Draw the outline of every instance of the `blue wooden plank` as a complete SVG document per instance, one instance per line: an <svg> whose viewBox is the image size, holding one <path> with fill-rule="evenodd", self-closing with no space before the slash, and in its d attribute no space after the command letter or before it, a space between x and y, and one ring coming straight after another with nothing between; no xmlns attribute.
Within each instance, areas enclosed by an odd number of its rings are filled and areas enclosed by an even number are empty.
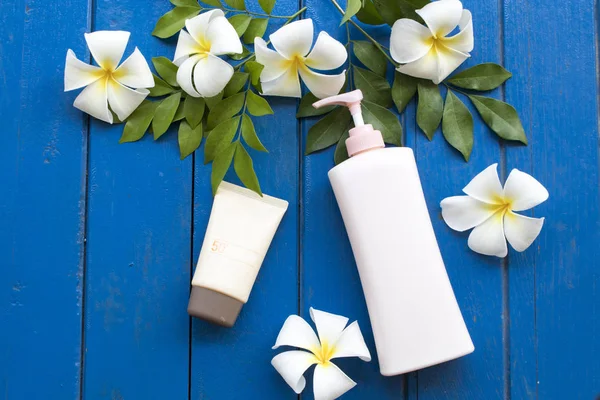
<svg viewBox="0 0 600 400"><path fill-rule="evenodd" d="M82 53L84 46L80 41L87 24L87 2L66 0L33 1L3 0L0 4L0 112L4 120L0 137L0 179L2 186L0 201L0 249L3 261L0 271L0 395L6 399L29 399L38 398L79 399L81 344L81 304L85 199L85 158L87 143L85 118L71 106L72 98L64 95L62 74L67 47ZM56 28L69 25L68 31Z"/></svg>
<svg viewBox="0 0 600 400"><path fill-rule="evenodd" d="M154 143L150 134L138 143L118 145L122 126L113 126L94 120L91 124L87 255L85 313L84 398L89 399L155 398L184 399L188 394L189 356L189 319L186 312L190 274L192 171L191 158L180 162L175 130L171 130ZM141 3L135 0L110 1L104 0L96 3L94 30L120 29L132 32L126 56L137 46L147 59L160 55L172 56L175 48L149 35L154 23L171 5L162 0Z"/></svg>
<svg viewBox="0 0 600 400"><path fill-rule="evenodd" d="M298 130L295 115L297 101L273 96L268 98L276 114L253 119L258 134L270 154L261 153L251 150L255 168L264 193L289 201L289 206L265 259L248 301L233 328L221 328L194 318L191 342L191 399L297 399L296 395L270 365L270 360L278 352L271 350L280 329L288 315L297 313L298 303L298 203L299 160ZM194 243L193 262L197 261L212 206L212 198L210 180L211 167L203 164L203 152L199 151L195 158L194 207ZM273 12L276 15L293 15L298 9L298 2L279 0ZM271 20L269 32L276 30L285 21ZM225 180L240 184L231 170ZM247 1L248 7L258 11L256 1Z"/></svg>
<svg viewBox="0 0 600 400"><path fill-rule="evenodd" d="M530 215L547 218L540 236L531 248L519 256L511 254L509 265L511 331L511 398L596 398L600 385L600 344L598 340L600 329L598 284L600 279L598 268L600 233L598 182L597 68L594 32L597 15L593 1L546 2L542 8L529 3L508 0L505 6L505 59L508 67L515 75L515 83L506 92L507 99L522 111L530 139L529 148L507 148L507 166L529 172L548 188L551 199L536 208ZM552 21L554 26L569 26L561 35L549 34L547 28L539 21Z"/></svg>
<svg viewBox="0 0 600 400"><path fill-rule="evenodd" d="M446 144L439 130L431 143L419 130L415 146L417 161L430 214L446 267L464 318L475 346L475 352L463 358L418 372L418 400L437 399L500 399L504 398L503 331L502 315L503 311L502 262L497 258L482 256L470 251L467 245L468 232L460 233L452 231L441 218L439 203L443 198L460 194L463 187L478 173L491 164L501 161L500 147L494 134L486 127L466 98L459 94L460 98L468 105L475 117L474 146L470 161L466 163L459 153ZM465 0L462 5L472 12L475 40L475 46L470 58L460 69L484 62L499 62L501 39L499 5L497 1L479 1ZM499 92L495 91L491 94L498 98Z"/></svg>
<svg viewBox="0 0 600 400"><path fill-rule="evenodd" d="M363 293L356 266L345 229L327 174L330 169L334 167L333 156L333 148L303 158L302 214L303 218L302 235L303 239L301 268L302 276L301 314L310 321L308 310L311 307L346 316L352 321L357 320L373 357L369 364L355 358L335 362L359 385L344 395L344 399L396 399L404 397L406 383L403 377L383 377L379 372L372 332ZM343 43L347 43L347 32L345 27L339 27L342 16L330 2L319 0L305 0L304 4L308 7L307 18L312 18L315 26L315 38L319 31L324 30ZM388 41L390 29L386 27L375 28L373 33L379 40ZM301 125L304 138L315 121L305 120ZM312 384L303 396L303 398L313 399ZM364 40L357 31L351 30L352 39Z"/></svg>

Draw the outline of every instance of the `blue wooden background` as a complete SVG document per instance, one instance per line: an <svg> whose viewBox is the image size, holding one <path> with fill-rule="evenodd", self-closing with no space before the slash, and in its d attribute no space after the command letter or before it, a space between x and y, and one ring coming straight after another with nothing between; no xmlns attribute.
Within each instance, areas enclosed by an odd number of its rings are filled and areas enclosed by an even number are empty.
<svg viewBox="0 0 600 400"><path fill-rule="evenodd" d="M360 283L340 216L325 173L332 167L332 151L303 157L303 140L312 121L296 121L297 100L272 99L275 115L256 120L257 129L271 154L253 154L264 192L289 200L290 206L265 262L250 299L234 328L228 330L190 319L186 313L190 279L211 208L210 171L196 155L180 162L175 131L154 142L150 136L135 144L118 145L121 128L92 120L72 107L75 93L63 94L63 69L67 47L89 59L82 33L102 29L122 29L132 31L130 47L138 46L146 57L174 54L174 40L164 41L149 36L156 20L172 6L165 0L0 0L0 345L0 399L293 399L297 397L269 365L274 353L270 348L285 317L296 312L306 317L310 306L358 319L372 352L374 345ZM439 132L431 143L416 128L413 103L402 118L406 144L415 150L429 208L447 268L477 351L467 357L403 376L386 378L379 375L376 361L342 360L341 365L358 384L344 399L561 399L595 399L600 393L600 280L597 13L593 0L464 0L464 6L472 11L477 45L467 66L486 61L502 63L515 75L504 89L493 92L518 108L529 138L529 147L501 143L476 117L475 150L468 164L444 142ZM505 260L477 255L467 249L467 235L452 232L440 218L439 200L457 193L479 170L498 161L504 177L513 167L531 173L549 189L550 200L534 209L535 216L546 216L546 225L534 245L522 254L511 252ZM305 5L317 28L344 40L346 30L338 28L340 16L328 0L279 0L274 13L289 15ZM381 39L389 34L389 27L372 31ZM310 388L301 398L313 399Z"/></svg>

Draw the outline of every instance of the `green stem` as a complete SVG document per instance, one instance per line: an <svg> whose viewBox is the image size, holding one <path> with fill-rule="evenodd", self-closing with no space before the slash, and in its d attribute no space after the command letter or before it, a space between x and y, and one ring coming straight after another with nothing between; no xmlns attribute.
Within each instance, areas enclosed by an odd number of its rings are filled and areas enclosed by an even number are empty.
<svg viewBox="0 0 600 400"><path fill-rule="evenodd" d="M447 83L443 82L442 83L443 85L447 87L448 90L455 91L464 95L468 97L470 96L469 94L458 89L454 87L448 85Z"/></svg>
<svg viewBox="0 0 600 400"><path fill-rule="evenodd" d="M281 26L285 26L290 23L294 19L300 15L307 10L307 7L303 7L303 8L299 10L295 13L287 18L287 21ZM237 71L246 63L255 59L256 57L255 53L253 52L250 56L243 60L233 68ZM270 40L266 42L267 46L271 42Z"/></svg>
<svg viewBox="0 0 600 400"><path fill-rule="evenodd" d="M353 65L351 57L348 57L348 76L347 74L348 84L349 90L352 91L353 89L353 69L352 67ZM349 50L351 44L350 31L348 23L347 22L345 23L347 34L347 43L346 45Z"/></svg>
<svg viewBox="0 0 600 400"><path fill-rule="evenodd" d="M387 53L383 48L383 46L379 44L377 40L376 40L371 36L359 25L351 19L349 19L348 22L352 23L366 38L370 40L383 55L397 68L399 64L394 61ZM336 0L330 0L342 15L346 14L345 13L341 6L337 2Z"/></svg>

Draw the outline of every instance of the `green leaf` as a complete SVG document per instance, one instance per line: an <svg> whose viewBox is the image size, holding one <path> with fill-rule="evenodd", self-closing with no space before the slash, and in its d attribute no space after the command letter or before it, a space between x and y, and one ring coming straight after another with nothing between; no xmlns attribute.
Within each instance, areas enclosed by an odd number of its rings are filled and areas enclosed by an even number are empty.
<svg viewBox="0 0 600 400"><path fill-rule="evenodd" d="M422 81L418 82L418 95L417 118L417 124L431 141L434 134L441 121L443 114L443 100L440 93L438 85L435 85L432 81Z"/></svg>
<svg viewBox="0 0 600 400"><path fill-rule="evenodd" d="M203 117L205 110L205 100L202 98L196 98L191 96L187 96L184 102L184 114L187 122L192 129L196 128L201 121Z"/></svg>
<svg viewBox="0 0 600 400"><path fill-rule="evenodd" d="M210 109L211 109L221 101L223 97L224 93L224 91L221 91L220 93L215 96L207 98L205 98L205 102L207 107Z"/></svg>
<svg viewBox="0 0 600 400"><path fill-rule="evenodd" d="M349 137L349 133L347 131L339 140L334 153L334 161L336 165L337 165L344 161L348 159L349 157L347 150L346 141Z"/></svg>
<svg viewBox="0 0 600 400"><path fill-rule="evenodd" d="M361 0L347 0L347 7L342 19L340 23L340 27L342 25L355 15L356 15L359 10L361 9L361 4L362 6Z"/></svg>
<svg viewBox="0 0 600 400"><path fill-rule="evenodd" d="M238 10L244 10L246 9L244 0L224 0L225 3L231 7L232 7Z"/></svg>
<svg viewBox="0 0 600 400"><path fill-rule="evenodd" d="M239 92L244 86L248 80L250 74L243 72L235 72L230 80L224 89L224 97L229 97Z"/></svg>
<svg viewBox="0 0 600 400"><path fill-rule="evenodd" d="M180 149L180 159L182 160L195 151L200 145L203 137L202 126L200 123L196 128L192 128L186 121L180 123L178 134L178 141Z"/></svg>
<svg viewBox="0 0 600 400"><path fill-rule="evenodd" d="M353 44L353 51L358 60L362 62L365 66L378 75L385 77L387 66L387 58L379 51L375 45L370 42L364 41L355 41Z"/></svg>
<svg viewBox="0 0 600 400"><path fill-rule="evenodd" d="M480 91L486 91L495 89L501 85L513 75L501 66L494 63L485 63L474 66L459 73L448 80L448 83L458 87Z"/></svg>
<svg viewBox="0 0 600 400"><path fill-rule="evenodd" d="M222 100L210 110L208 117L207 125L207 129L211 130L222 122L230 118L240 112L244 104L244 93L239 93L228 98Z"/></svg>
<svg viewBox="0 0 600 400"><path fill-rule="evenodd" d="M241 143L237 141L237 148L235 152L234 163L234 169L241 182L248 188L262 196L260 185L253 166L253 162L247 151Z"/></svg>
<svg viewBox="0 0 600 400"><path fill-rule="evenodd" d="M362 68L355 66L353 67L354 79L354 83L357 89L361 89L365 100L378 104L386 108L391 107L393 103L392 101L391 90L390 86L386 79L372 72Z"/></svg>
<svg viewBox="0 0 600 400"><path fill-rule="evenodd" d="M271 14L276 2L276 0L258 0L258 2L260 6L267 14Z"/></svg>
<svg viewBox="0 0 600 400"><path fill-rule="evenodd" d="M269 20L265 18L253 18L243 35L243 39L244 43L249 44L254 44L255 37L262 37L265 33L267 29Z"/></svg>
<svg viewBox="0 0 600 400"><path fill-rule="evenodd" d="M184 109L184 102L182 101L181 100L176 111L175 115L173 119L173 122L179 121L184 119L185 118Z"/></svg>
<svg viewBox="0 0 600 400"><path fill-rule="evenodd" d="M246 100L248 112L252 115L260 117L269 114L273 114L273 111L266 99L258 95L251 91L248 91Z"/></svg>
<svg viewBox="0 0 600 400"><path fill-rule="evenodd" d="M248 145L252 148L258 151L268 152L258 137L256 133L254 125L251 119L248 115L244 114L242 117L241 126L241 133L243 138Z"/></svg>
<svg viewBox="0 0 600 400"><path fill-rule="evenodd" d="M420 23L424 23L423 19L415 11L422 8L431 2L428 0L398 0L398 4L405 19L406 18L412 19Z"/></svg>
<svg viewBox="0 0 600 400"><path fill-rule="evenodd" d="M412 98L413 98L417 91L417 86L418 80L410 76L400 73L396 71L395 76L394 82L392 88L392 98L397 109L399 113L402 113Z"/></svg>
<svg viewBox="0 0 600 400"><path fill-rule="evenodd" d="M260 76L264 67L263 65L255 61L248 61L245 65L245 69L250 75L251 82L253 86L259 90L261 90L260 83Z"/></svg>
<svg viewBox="0 0 600 400"><path fill-rule="evenodd" d="M235 117L222 122L209 133L205 147L205 155L204 160L205 164L213 160L217 154L231 142L237 131L240 119L240 117Z"/></svg>
<svg viewBox="0 0 600 400"><path fill-rule="evenodd" d="M337 143L342 135L347 132L352 120L350 113L345 107L339 107L324 117L309 129L306 141L306 145L305 154L307 155L326 148Z"/></svg>
<svg viewBox="0 0 600 400"><path fill-rule="evenodd" d="M218 188L231 164L237 147L235 143L231 143L223 149L215 158L212 166L211 181L213 196L215 195Z"/></svg>
<svg viewBox="0 0 600 400"><path fill-rule="evenodd" d="M443 114L442 127L442 133L448 143L462 154L466 161L468 161L473 147L473 118L469 110L459 98L449 89L447 92Z"/></svg>
<svg viewBox="0 0 600 400"><path fill-rule="evenodd" d="M519 141L527 145L527 139L522 124L514 107L506 103L496 99L475 95L468 95L469 98L473 103L484 121L497 135L506 140Z"/></svg>
<svg viewBox="0 0 600 400"><path fill-rule="evenodd" d="M335 106L330 106L322 107L318 109L312 106L312 104L319 100L314 94L309 92L303 96L300 102L296 117L299 118L316 116L325 114L331 111L337 107Z"/></svg>
<svg viewBox="0 0 600 400"><path fill-rule="evenodd" d="M228 57L232 59L238 61L247 58L251 53L248 49L247 47L242 45L243 50L242 53L236 54L228 54Z"/></svg>
<svg viewBox="0 0 600 400"><path fill-rule="evenodd" d="M356 15L357 19L362 22L366 24L373 25L380 25L385 23L381 16L373 4L372 0L364 0L364 4L360 11Z"/></svg>
<svg viewBox="0 0 600 400"><path fill-rule="evenodd" d="M155 102L144 100L140 106L128 117L121 137L119 143L133 142L141 139L147 131L154 116L155 111L159 104L159 102Z"/></svg>
<svg viewBox="0 0 600 400"><path fill-rule="evenodd" d="M371 124L375 130L379 130L382 134L385 143L402 146L402 136L403 134L402 127L397 116L389 110L369 101L363 101L362 104L363 114L364 120L366 124Z"/></svg>
<svg viewBox="0 0 600 400"><path fill-rule="evenodd" d="M218 8L222 8L222 5L220 1L218 0L201 0L201 2Z"/></svg>
<svg viewBox="0 0 600 400"><path fill-rule="evenodd" d="M154 82L154 87L148 89L150 93L149 94L150 97L157 97L166 95L175 92L176 90L163 80L157 76L158 75L153 74Z"/></svg>
<svg viewBox="0 0 600 400"><path fill-rule="evenodd" d="M179 87L176 78L178 67L165 57L155 57L151 59L156 70L163 80L172 86Z"/></svg>
<svg viewBox="0 0 600 400"><path fill-rule="evenodd" d="M199 14L200 10L200 7L190 7L186 6L182 7L178 6L165 14L158 20L152 33L154 36L165 39L172 36L179 32L185 26L185 20L193 17Z"/></svg>
<svg viewBox="0 0 600 400"><path fill-rule="evenodd" d="M175 6L183 6L200 8L200 5L199 5L197 0L170 0L171 3Z"/></svg>
<svg viewBox="0 0 600 400"><path fill-rule="evenodd" d="M177 92L164 99L157 108L152 123L152 127L154 136L154 140L156 140L162 136L167 130L172 122L180 102L181 92Z"/></svg>
<svg viewBox="0 0 600 400"><path fill-rule="evenodd" d="M372 0L374 7L382 18L384 22L391 26L399 19L404 18L398 1L382 0Z"/></svg>
<svg viewBox="0 0 600 400"><path fill-rule="evenodd" d="M228 20L235 29L239 37L240 36L241 37L244 33L248 27L252 19L249 15L245 14L238 14L232 16L228 18Z"/></svg>

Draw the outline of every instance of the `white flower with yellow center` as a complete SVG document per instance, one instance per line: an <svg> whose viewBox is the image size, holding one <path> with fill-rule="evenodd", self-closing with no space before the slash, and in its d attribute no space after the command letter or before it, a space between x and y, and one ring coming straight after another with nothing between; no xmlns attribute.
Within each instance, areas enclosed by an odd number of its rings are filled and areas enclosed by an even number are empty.
<svg viewBox="0 0 600 400"><path fill-rule="evenodd" d="M269 36L270 40L276 51L270 50L264 40L259 37L255 38L256 61L264 66L260 78L264 95L270 95L301 98L300 76L308 88L316 97L321 98L337 95L345 82L345 71L336 75L326 75L315 72L311 69L324 71L338 68L344 64L348 55L344 45L330 36L325 32L320 32L314 47L311 51L314 33L313 23L311 19L305 19L288 24Z"/></svg>
<svg viewBox="0 0 600 400"><path fill-rule="evenodd" d="M411 19L401 19L396 21L392 28L390 43L390 51L393 59L401 64L397 69L401 73L415 77L432 80L436 85L441 82L469 57L474 45L472 15L468 10L463 10L462 3L457 0L438 0L430 3L415 12L425 21L427 27ZM460 31L452 36L448 36L458 26Z"/></svg>
<svg viewBox="0 0 600 400"><path fill-rule="evenodd" d="M450 228L461 232L473 228L468 240L468 245L473 251L486 255L505 257L508 252L506 239L516 251L521 252L527 249L538 236L544 224L544 218L531 218L513 212L527 210L543 202L549 197L549 193L544 186L531 176L516 169L511 171L503 188L500 182L497 171L497 164L493 164L475 177L463 190L468 196L457 196L444 199L441 203L443 218Z"/></svg>
<svg viewBox="0 0 600 400"><path fill-rule="evenodd" d="M140 51L136 47L132 54L119 66L128 42L130 33L123 31L97 31L84 35L89 49L98 66L90 65L78 60L71 48L67 52L64 79L64 90L69 91L86 87L75 100L74 106L79 109L98 119L113 124L112 110L121 121L125 120L141 103L150 92L146 89L154 86L153 76L146 61Z"/></svg>
<svg viewBox="0 0 600 400"><path fill-rule="evenodd" d="M367 362L371 360L370 353L365 343L359 327L356 321L347 326L348 318L310 308L310 315L317 328L318 337L308 323L299 316L292 315L287 318L277 338L276 343L273 349L283 346L291 346L304 349L309 351L297 350L287 351L279 354L272 359L272 365L282 376L288 385L298 394L302 392L306 384L306 380L303 375L308 368L315 364L313 384L315 400L332 400L338 398L357 384L330 361L336 358L351 357L358 357Z"/></svg>
<svg viewBox="0 0 600 400"><path fill-rule="evenodd" d="M176 79L181 88L189 95L193 97L213 97L223 90L233 75L234 69L230 64L218 57L227 54L239 54L243 52L243 47L235 29L225 17L222 10L216 9L201 14L193 18L186 20L185 25L187 31L181 30L179 36L173 63L179 66Z"/></svg>

